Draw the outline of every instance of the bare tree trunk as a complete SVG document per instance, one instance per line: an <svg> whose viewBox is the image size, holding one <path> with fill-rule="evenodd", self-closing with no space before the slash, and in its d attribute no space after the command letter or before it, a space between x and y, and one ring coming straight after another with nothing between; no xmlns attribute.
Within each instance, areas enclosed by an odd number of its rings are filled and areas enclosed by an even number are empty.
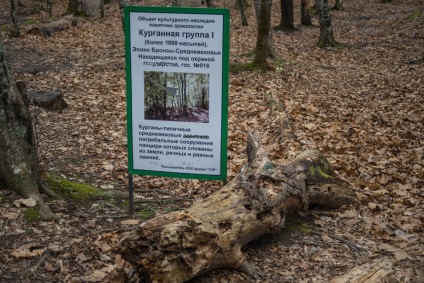
<svg viewBox="0 0 424 283"><path fill-rule="evenodd" d="M344 10L343 1L344 0L336 0L335 5L334 4L333 9L338 10Z"/></svg>
<svg viewBox="0 0 424 283"><path fill-rule="evenodd" d="M311 204L333 209L356 202L354 195L347 185L337 177L322 154L315 150L306 151L302 153L290 163L282 165L271 163L264 148L253 134L248 134L248 164L244 165L239 174L223 188L210 196L202 202L194 204L188 209L160 216L145 222L126 236L119 244L118 252L135 267L140 277L148 282L184 282L190 279L218 268L232 268L241 270L257 278L255 270L250 266L240 248L248 243L266 234L280 231L283 227L287 213L305 209Z"/></svg>
<svg viewBox="0 0 424 283"><path fill-rule="evenodd" d="M46 189L41 182L39 173L37 153L35 138L30 112L21 94L17 88L11 71L2 37L0 36L0 183L5 184L6 188L15 192L25 198L32 198L39 204L41 216L47 218L52 216L50 209L45 205L40 195L40 189Z"/></svg>
<svg viewBox="0 0 424 283"><path fill-rule="evenodd" d="M281 16L279 28L281 29L288 30L294 30L294 19L293 4L293 0L282 0L280 1L281 5Z"/></svg>
<svg viewBox="0 0 424 283"><path fill-rule="evenodd" d="M258 23L259 23L259 19L261 7L261 0L254 0L255 14L257 22Z"/></svg>
<svg viewBox="0 0 424 283"><path fill-rule="evenodd" d="M334 38L332 29L330 12L329 11L328 0L317 0L316 3L317 9L319 14L320 30L320 36L317 45L322 48L326 46L332 46L336 47L340 45Z"/></svg>
<svg viewBox="0 0 424 283"><path fill-rule="evenodd" d="M268 68L267 58L272 55L272 45L271 22L271 16L272 0L262 0L259 13L258 24L258 32L256 46L256 52L255 57L253 61L253 65L259 68L264 70Z"/></svg>
<svg viewBox="0 0 424 283"><path fill-rule="evenodd" d="M67 13L70 14L77 16L84 16L94 18L100 17L101 15L101 1L103 0L69 0Z"/></svg>
<svg viewBox="0 0 424 283"><path fill-rule="evenodd" d="M47 0L47 4L46 2L48 12L50 19L52 16L52 0Z"/></svg>
<svg viewBox="0 0 424 283"><path fill-rule="evenodd" d="M105 2L104 0L100 0L100 14L101 18L104 18L105 14L104 7L105 9Z"/></svg>
<svg viewBox="0 0 424 283"><path fill-rule="evenodd" d="M309 10L309 6L310 0L301 0L301 24L307 26L311 26L312 24L311 18Z"/></svg>
<svg viewBox="0 0 424 283"><path fill-rule="evenodd" d="M246 10L246 0L237 0L237 3L238 7L240 10L242 25L244 26L248 26L248 22L247 17L245 12Z"/></svg>
<svg viewBox="0 0 424 283"><path fill-rule="evenodd" d="M20 32L19 27L17 21L16 12L17 14L17 9L15 0L10 0L10 6L11 17L13 25L13 30L12 35L17 37L20 36Z"/></svg>
<svg viewBox="0 0 424 283"><path fill-rule="evenodd" d="M124 10L127 5L127 0L118 0L119 7L121 19L123 31L124 30L125 32L124 28L125 30L124 23Z"/></svg>
<svg viewBox="0 0 424 283"><path fill-rule="evenodd" d="M206 0L207 7L210 8L216 7L216 5L213 0Z"/></svg>

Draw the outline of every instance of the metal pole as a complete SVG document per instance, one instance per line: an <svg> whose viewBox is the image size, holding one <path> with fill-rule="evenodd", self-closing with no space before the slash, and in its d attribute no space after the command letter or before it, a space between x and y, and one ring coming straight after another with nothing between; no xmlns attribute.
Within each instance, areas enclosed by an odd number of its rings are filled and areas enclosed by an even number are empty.
<svg viewBox="0 0 424 283"><path fill-rule="evenodd" d="M133 193L133 176L130 172L128 176L129 186L129 213L130 215L134 215L134 208L133 204L134 200Z"/></svg>

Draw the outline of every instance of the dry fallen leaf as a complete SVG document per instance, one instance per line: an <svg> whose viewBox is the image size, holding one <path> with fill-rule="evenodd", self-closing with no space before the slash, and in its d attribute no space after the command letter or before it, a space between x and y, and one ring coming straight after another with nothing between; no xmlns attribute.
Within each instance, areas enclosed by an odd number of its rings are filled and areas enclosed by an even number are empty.
<svg viewBox="0 0 424 283"><path fill-rule="evenodd" d="M400 249L394 252L395 259L396 258L398 260L411 259L411 258L407 252L403 250Z"/></svg>
<svg viewBox="0 0 424 283"><path fill-rule="evenodd" d="M29 243L23 245L11 252L11 254L15 257L19 258L24 257L34 257L43 254L46 249L46 248L43 247L36 243Z"/></svg>
<svg viewBox="0 0 424 283"><path fill-rule="evenodd" d="M10 212L6 213L5 213L0 216L10 220L16 219L18 218L20 214L19 213Z"/></svg>
<svg viewBox="0 0 424 283"><path fill-rule="evenodd" d="M17 207L22 207L20 206L31 207L35 207L37 205L36 201L32 198L28 198L26 199L22 198L17 200L16 200L12 203Z"/></svg>

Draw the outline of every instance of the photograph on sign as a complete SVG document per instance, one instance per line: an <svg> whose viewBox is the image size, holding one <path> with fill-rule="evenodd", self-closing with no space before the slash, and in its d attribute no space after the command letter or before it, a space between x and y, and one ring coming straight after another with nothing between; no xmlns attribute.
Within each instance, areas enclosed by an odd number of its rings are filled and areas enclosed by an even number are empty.
<svg viewBox="0 0 424 283"><path fill-rule="evenodd" d="M144 72L144 116L145 120L177 121L184 122L209 123L209 74L198 73L154 72Z"/></svg>
<svg viewBox="0 0 424 283"><path fill-rule="evenodd" d="M125 23L127 75L127 97L129 153L129 171L133 174L205 179L225 179L226 175L228 103L229 14L228 9L136 7L128 6L126 10Z"/></svg>

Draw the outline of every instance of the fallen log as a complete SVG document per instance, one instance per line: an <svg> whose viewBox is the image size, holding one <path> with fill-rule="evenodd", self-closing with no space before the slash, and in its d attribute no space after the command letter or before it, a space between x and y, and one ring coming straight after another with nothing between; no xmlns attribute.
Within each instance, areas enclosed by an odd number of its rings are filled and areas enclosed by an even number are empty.
<svg viewBox="0 0 424 283"><path fill-rule="evenodd" d="M218 268L230 268L242 270L254 277L259 276L246 260L241 248L250 242L268 233L278 232L284 227L285 217L289 212L307 209L311 205L318 205L324 208L338 208L342 206L357 203L354 193L350 190L349 185L338 178L325 158L319 151L311 150L302 153L289 163L281 165L272 163L257 137L249 133L247 144L248 164L245 164L238 175L224 187L201 202L193 204L190 208L157 217L145 222L126 236L118 245L117 252L135 268L142 282L184 282L190 279Z"/></svg>
<svg viewBox="0 0 424 283"><path fill-rule="evenodd" d="M44 92L34 91L29 93L29 96L33 103L35 105L50 111L61 111L67 108L69 106L68 105L64 99L63 94L61 91L48 91Z"/></svg>
<svg viewBox="0 0 424 283"><path fill-rule="evenodd" d="M56 21L44 24L40 24L32 28L27 32L30 34L39 35L41 36L48 37L52 35L52 33L53 33L65 30L77 25L78 20L75 18L71 16L67 16L63 18Z"/></svg>

